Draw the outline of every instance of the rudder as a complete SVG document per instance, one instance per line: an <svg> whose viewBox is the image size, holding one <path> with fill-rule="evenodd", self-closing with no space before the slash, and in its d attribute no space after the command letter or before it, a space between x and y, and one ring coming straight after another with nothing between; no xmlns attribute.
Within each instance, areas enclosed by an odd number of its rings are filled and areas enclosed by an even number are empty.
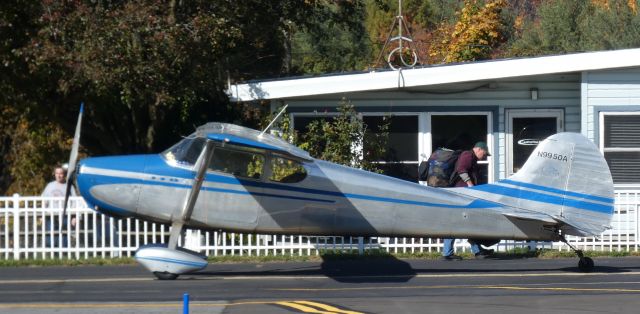
<svg viewBox="0 0 640 314"><path fill-rule="evenodd" d="M544 209L537 210L550 214L570 226L572 230L565 230L570 234L599 234L608 228L613 214L614 191L612 179L609 168L603 156L594 143L579 133L559 133L549 137L539 144L520 171L508 179L524 188L529 186L543 194L539 198L562 196L562 203L557 205L550 211Z"/></svg>

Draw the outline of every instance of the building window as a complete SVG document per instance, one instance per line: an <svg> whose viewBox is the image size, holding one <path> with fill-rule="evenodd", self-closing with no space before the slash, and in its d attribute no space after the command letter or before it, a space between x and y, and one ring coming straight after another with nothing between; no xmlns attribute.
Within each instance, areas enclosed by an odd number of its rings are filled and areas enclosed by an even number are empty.
<svg viewBox="0 0 640 314"><path fill-rule="evenodd" d="M387 147L385 156L380 160L374 161L383 172L383 174L413 182L418 182L417 173L418 175L418 114L405 114L405 115L394 113L391 117ZM313 114L314 115L296 114L293 116L294 124L294 129L300 134L305 133L309 124L316 119L329 120L338 114L330 113L325 115ZM380 133L379 126L383 123L383 118L388 113L361 113L362 120L367 127L367 131L373 133ZM364 139L362 147L354 147L354 149L362 149L366 150L368 143Z"/></svg>
<svg viewBox="0 0 640 314"><path fill-rule="evenodd" d="M418 166L419 162L418 157L418 115L399 115L393 114L390 119L389 136L385 155L382 160L376 161L378 168L382 170L383 174L412 182L418 182ZM363 121L367 126L369 132L376 133L380 132L379 127L383 122L384 115L363 115ZM363 149L367 150L367 142L363 141Z"/></svg>
<svg viewBox="0 0 640 314"><path fill-rule="evenodd" d="M611 172L613 178L614 184L640 184L640 113L636 112L600 112L600 123L601 129L600 136L601 148Z"/></svg>

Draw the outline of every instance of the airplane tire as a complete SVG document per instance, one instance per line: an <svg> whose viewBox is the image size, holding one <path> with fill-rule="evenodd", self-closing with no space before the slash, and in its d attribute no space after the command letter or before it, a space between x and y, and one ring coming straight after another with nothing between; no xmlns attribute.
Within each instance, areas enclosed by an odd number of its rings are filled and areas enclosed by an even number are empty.
<svg viewBox="0 0 640 314"><path fill-rule="evenodd" d="M591 258L587 257L583 257L581 258L580 259L578 265L579 270L583 272L589 272L593 270L594 266L594 262Z"/></svg>
<svg viewBox="0 0 640 314"><path fill-rule="evenodd" d="M153 272L154 275L160 280L174 280L180 275L167 272Z"/></svg>

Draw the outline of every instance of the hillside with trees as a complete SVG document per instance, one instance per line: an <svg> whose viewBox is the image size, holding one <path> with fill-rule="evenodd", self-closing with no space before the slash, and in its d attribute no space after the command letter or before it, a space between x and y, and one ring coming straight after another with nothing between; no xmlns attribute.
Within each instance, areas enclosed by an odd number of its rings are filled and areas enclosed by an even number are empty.
<svg viewBox="0 0 640 314"><path fill-rule="evenodd" d="M207 121L222 121L257 127L269 108L264 104L239 104L230 102L225 92L228 82L336 72L363 71L385 65L378 59L398 10L396 0L177 1L144 0L124 1L106 0L98 1L8 0L0 3L0 151L0 194L38 194L51 176L52 165L66 161L79 105L83 101L86 109L82 139L83 155L96 155L158 152ZM637 0L403 0L402 12L416 46L421 66L492 59L640 47L640 20Z"/></svg>

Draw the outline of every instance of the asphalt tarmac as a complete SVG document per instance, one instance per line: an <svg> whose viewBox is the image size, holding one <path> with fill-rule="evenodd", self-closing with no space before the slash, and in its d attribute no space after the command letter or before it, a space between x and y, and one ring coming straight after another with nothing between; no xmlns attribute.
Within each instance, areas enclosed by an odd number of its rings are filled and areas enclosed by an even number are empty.
<svg viewBox="0 0 640 314"><path fill-rule="evenodd" d="M181 276L175 281L159 281L140 266L21 267L17 268L0 268L0 313L183 313L183 293L189 293L189 313L515 313L638 313L640 306L640 258L628 257L624 258L596 258L594 272L582 273L577 270L577 259L495 259L452 261L381 258L350 260L330 260L319 262L212 264L201 272Z"/></svg>

